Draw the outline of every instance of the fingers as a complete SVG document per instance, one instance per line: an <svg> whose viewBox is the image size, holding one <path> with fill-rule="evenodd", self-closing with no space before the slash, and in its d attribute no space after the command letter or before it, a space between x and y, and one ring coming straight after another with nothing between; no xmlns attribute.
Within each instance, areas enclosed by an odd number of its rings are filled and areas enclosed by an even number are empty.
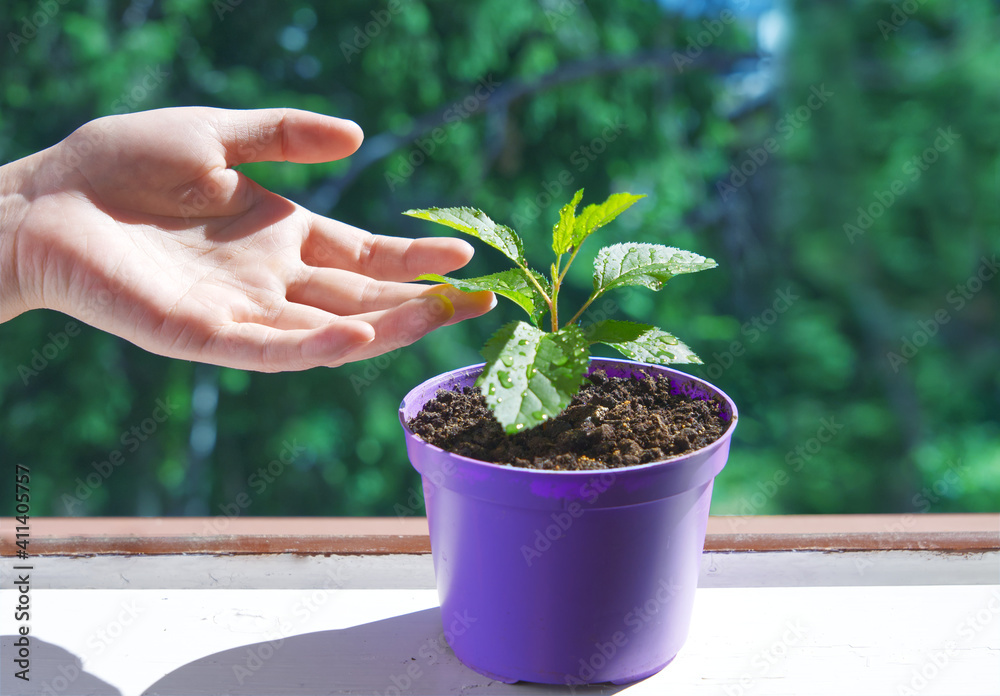
<svg viewBox="0 0 1000 696"><path fill-rule="evenodd" d="M343 362L350 362L367 359L414 343L432 330L483 314L495 306L496 300L492 292L463 293L447 286L435 286L422 296L404 303L396 308L366 315L358 315L352 318L365 321L373 327L376 337L371 343L361 346L344 357Z"/></svg>
<svg viewBox="0 0 1000 696"><path fill-rule="evenodd" d="M288 301L321 309L332 314L344 316L391 309L409 300L431 293L444 294L461 312L467 308L477 316L491 307L495 299L490 292L464 293L449 285L428 285L374 280L370 277L344 270L306 267L305 271L297 281L289 284L286 295Z"/></svg>
<svg viewBox="0 0 1000 696"><path fill-rule="evenodd" d="M287 330L304 329L316 329L335 322L340 318L335 315L316 307L292 302L285 302L277 314L269 319L266 324L274 328Z"/></svg>
<svg viewBox="0 0 1000 696"><path fill-rule="evenodd" d="M303 262L311 266L344 269L380 280L405 282L414 280L418 275L425 273L445 274L462 267L470 261L474 252L473 247L463 240L451 238L430 238L410 239L375 235L344 223L317 216L302 249Z"/></svg>
<svg viewBox="0 0 1000 696"><path fill-rule="evenodd" d="M335 317L317 308L289 302L267 325L250 322L232 322L223 326L195 356L176 355L234 368L266 372L295 371L322 366L334 367L350 362L370 358L413 343L434 329L485 313L497 303L491 292L464 293L445 285L424 288L423 294L389 309L343 318Z"/></svg>
<svg viewBox="0 0 1000 696"><path fill-rule="evenodd" d="M352 121L294 109L224 110L212 110L214 125L226 152L227 167L246 162L273 161L288 161L302 163L318 163L341 159L355 152L363 140L361 127Z"/></svg>
<svg viewBox="0 0 1000 696"><path fill-rule="evenodd" d="M372 315L368 320L375 332L375 340L344 355L341 364L370 358L413 343L431 331L452 322L456 314L455 307L449 299L441 294L431 294L405 302L394 309ZM360 319L363 315L355 318Z"/></svg>
<svg viewBox="0 0 1000 696"><path fill-rule="evenodd" d="M452 302L455 309L455 315L444 325L449 325L480 316L493 309L498 302L493 292L483 291L468 293L456 289L449 285L437 285L428 290L426 294L440 293Z"/></svg>
<svg viewBox="0 0 1000 696"><path fill-rule="evenodd" d="M368 323L351 320L340 320L315 329L301 329L285 330L252 323L230 323L221 328L205 348L195 359L235 368L266 372L295 371L322 366L335 366L345 362L344 358L374 340L374 330Z"/></svg>
<svg viewBox="0 0 1000 696"><path fill-rule="evenodd" d="M418 296L427 286L405 283L380 281L355 273L338 269L315 268L307 267L300 279L288 285L286 296L289 301L320 308L328 312L339 315L351 315L372 311L388 309Z"/></svg>

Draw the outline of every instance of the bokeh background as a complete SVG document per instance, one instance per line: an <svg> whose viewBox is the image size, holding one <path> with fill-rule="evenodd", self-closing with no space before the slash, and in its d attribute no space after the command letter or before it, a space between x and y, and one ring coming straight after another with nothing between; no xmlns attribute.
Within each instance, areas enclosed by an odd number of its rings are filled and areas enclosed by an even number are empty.
<svg viewBox="0 0 1000 696"><path fill-rule="evenodd" d="M613 315L656 323L687 341L706 362L690 369L732 394L742 414L729 465L716 482L715 514L996 511L1000 500L1000 70L1000 10L995 2L935 0L869 1L491 0L262 3L236 0L5 0L0 11L0 160L7 162L48 146L96 116L171 106L298 107L354 119L367 131L366 143L350 160L321 165L263 163L241 168L262 184L313 210L380 233L407 236L438 234L438 227L399 215L411 207L473 205L522 232L531 252L542 253L559 207L581 186L587 204L620 190L649 196L598 236L597 245L629 239L670 244L714 257L721 268L673 280L662 292L618 296ZM369 362L299 374L262 375L160 358L54 312L35 311L0 326L0 511L13 514L13 463L31 466L33 515L422 515L418 478L406 460L395 410L406 390L436 373L479 361L478 349L491 332L521 311L503 303L490 316L439 331L408 348ZM500 269L500 255L480 245L468 275ZM576 278L589 287L587 263L578 263Z"/></svg>

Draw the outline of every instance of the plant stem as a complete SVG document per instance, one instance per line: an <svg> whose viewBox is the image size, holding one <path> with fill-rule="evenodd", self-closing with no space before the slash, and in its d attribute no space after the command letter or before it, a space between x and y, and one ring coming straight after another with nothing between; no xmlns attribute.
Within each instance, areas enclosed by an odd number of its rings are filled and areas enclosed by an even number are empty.
<svg viewBox="0 0 1000 696"><path fill-rule="evenodd" d="M550 307L552 306L552 301L548 295L528 268L518 262L518 267L525 272L526 275L531 282L539 292L543 298Z"/></svg>
<svg viewBox="0 0 1000 696"><path fill-rule="evenodd" d="M583 242L574 248L566 265L562 270L558 277L553 279L554 297L556 290L561 284L570 266L574 260ZM596 299L598 293L591 296L587 301L567 324L567 326L572 325L589 305ZM556 331L558 325L556 322L557 315L553 312L553 331Z"/></svg>
<svg viewBox="0 0 1000 696"><path fill-rule="evenodd" d="M556 262L552 267L552 296L550 304L551 326L551 330L554 334L559 329L558 314L558 296L561 283L560 282L561 278L559 273L559 269L561 262L562 254L558 254Z"/></svg>
<svg viewBox="0 0 1000 696"><path fill-rule="evenodd" d="M578 253L579 249L582 245L582 242L579 247L574 248L568 261L565 267L560 274L558 279L558 283L561 284L570 266Z"/></svg>
<svg viewBox="0 0 1000 696"><path fill-rule="evenodd" d="M602 293L599 291L597 291L589 298L575 315L567 322L566 326L574 324L580 317L583 313Z"/></svg>
<svg viewBox="0 0 1000 696"><path fill-rule="evenodd" d="M558 284L554 284L553 289L552 299L550 303L551 325L551 330L553 333L557 332L559 328L558 317Z"/></svg>

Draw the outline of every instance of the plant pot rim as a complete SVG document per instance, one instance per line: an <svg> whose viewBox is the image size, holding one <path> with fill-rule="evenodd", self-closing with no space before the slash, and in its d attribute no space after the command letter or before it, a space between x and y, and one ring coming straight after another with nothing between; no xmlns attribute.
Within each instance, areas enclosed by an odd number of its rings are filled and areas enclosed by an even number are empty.
<svg viewBox="0 0 1000 696"><path fill-rule="evenodd" d="M576 477L582 479L608 473L618 475L628 472L638 472L679 463L695 456L709 456L722 447L728 448L730 439L739 417L735 402L723 391L705 379L665 366L624 359L591 356L589 372L609 362L619 369L635 372L647 372L651 370L660 373L666 372L672 378L685 382L695 382L704 386L705 395L716 397L726 405L730 414L726 427L717 440L706 446L667 458L643 464L623 467L587 470L562 470L532 469L475 459L453 453L431 444L412 431L407 424L406 412L409 407L409 401L430 382L439 382L437 389L448 389L464 381L473 374L481 371L485 362L456 369L431 377L415 387L402 399L398 411L399 421L405 432L433 451L438 451L468 465L487 467L492 469L544 477Z"/></svg>

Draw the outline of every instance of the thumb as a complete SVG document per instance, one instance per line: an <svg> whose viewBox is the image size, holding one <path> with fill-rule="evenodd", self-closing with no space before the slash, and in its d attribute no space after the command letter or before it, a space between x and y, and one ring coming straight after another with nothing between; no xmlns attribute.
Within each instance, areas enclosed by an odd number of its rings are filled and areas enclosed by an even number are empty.
<svg viewBox="0 0 1000 696"><path fill-rule="evenodd" d="M289 161L299 163L321 163L345 158L357 150L363 139L362 129L353 121L301 110L280 108L252 110L213 110L213 125L225 150L227 166L231 167L242 163L265 161Z"/></svg>

